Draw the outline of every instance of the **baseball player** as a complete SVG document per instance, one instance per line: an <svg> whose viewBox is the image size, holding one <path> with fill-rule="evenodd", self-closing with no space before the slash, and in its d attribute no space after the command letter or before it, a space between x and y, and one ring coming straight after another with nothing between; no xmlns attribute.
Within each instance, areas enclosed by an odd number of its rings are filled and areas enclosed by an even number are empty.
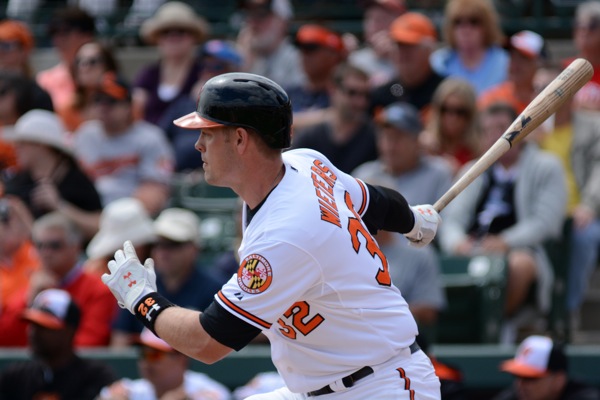
<svg viewBox="0 0 600 400"><path fill-rule="evenodd" d="M178 307L157 293L152 258L140 263L130 242L126 242L109 263L110 274L102 276L121 306L133 313L150 329L176 349L206 363L216 362L234 350L240 350L261 332L270 339L272 360L288 387L251 399L302 399L311 398L355 400L361 399L439 399L439 381L429 360L416 343L417 328L406 302L391 281L387 260L370 233L382 229L403 233L417 246L427 245L434 237L441 218L430 204L410 207L400 194L390 189L368 185L340 171L318 152L304 148L281 153L291 142L292 111L288 95L275 82L260 76L246 73L229 73L208 80L199 96L197 110L176 120L176 126L202 130L195 147L201 152L206 181L213 185L231 187L243 200L243 239L239 251L241 263L238 271L215 296L214 301L203 313Z"/></svg>

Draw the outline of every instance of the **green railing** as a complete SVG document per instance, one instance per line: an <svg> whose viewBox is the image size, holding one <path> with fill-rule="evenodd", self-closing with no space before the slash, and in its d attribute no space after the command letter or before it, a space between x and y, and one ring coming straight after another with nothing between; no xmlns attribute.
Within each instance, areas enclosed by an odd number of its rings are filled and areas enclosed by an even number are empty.
<svg viewBox="0 0 600 400"><path fill-rule="evenodd" d="M437 359L459 368L463 375L465 387L470 393L492 392L507 387L513 381L510 375L500 372L498 368L501 362L515 355L515 346L485 345L438 345L432 347L431 352ZM224 359L212 365L206 365L196 361L191 361L190 368L208 375L232 389L244 384L259 372L275 370L270 358L269 347L264 345L251 345L241 351L233 353ZM571 376L600 388L600 346L571 345L566 348ZM139 377L136 360L137 356L135 349L114 350L108 349L98 349L79 352L82 357L102 360L112 367L117 375L134 379ZM6 350L0 350L0 371L12 362L30 358L29 354L24 350Z"/></svg>

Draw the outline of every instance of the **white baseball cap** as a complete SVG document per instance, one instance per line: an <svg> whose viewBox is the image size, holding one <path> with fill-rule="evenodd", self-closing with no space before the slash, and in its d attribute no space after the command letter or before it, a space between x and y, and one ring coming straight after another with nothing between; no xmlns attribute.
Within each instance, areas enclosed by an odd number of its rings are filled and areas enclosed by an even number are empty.
<svg viewBox="0 0 600 400"><path fill-rule="evenodd" d="M550 337L534 335L525 339L520 345L517 350L515 358L502 362L500 369L503 371L519 377L528 378L537 378L542 377L553 371L567 371L567 358L561 346L557 346Z"/></svg>
<svg viewBox="0 0 600 400"><path fill-rule="evenodd" d="M187 209L172 207L174 208L168 208L162 211L154 222L154 226L155 234L170 240L177 242L192 242L200 246L200 218L193 212Z"/></svg>
<svg viewBox="0 0 600 400"><path fill-rule="evenodd" d="M509 40L508 47L510 49L514 49L527 57L532 59L541 58L548 58L547 50L545 42L542 36L532 31L527 30L523 30L512 35Z"/></svg>
<svg viewBox="0 0 600 400"><path fill-rule="evenodd" d="M152 243L156 240L156 236L154 232L153 222L143 205L138 199L128 197L116 200L106 205L100 217L100 227L98 232L92 239L87 247L86 252L90 259L95 259L112 255L116 251L120 248L126 240L130 240L135 245L142 245Z"/></svg>

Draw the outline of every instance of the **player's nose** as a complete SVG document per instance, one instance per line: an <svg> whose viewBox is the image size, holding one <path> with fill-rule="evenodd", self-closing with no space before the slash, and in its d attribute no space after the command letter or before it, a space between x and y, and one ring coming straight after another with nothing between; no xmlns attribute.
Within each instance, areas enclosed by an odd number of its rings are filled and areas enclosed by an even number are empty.
<svg viewBox="0 0 600 400"><path fill-rule="evenodd" d="M199 136L194 146L197 151L202 152L204 151L202 133L200 132Z"/></svg>

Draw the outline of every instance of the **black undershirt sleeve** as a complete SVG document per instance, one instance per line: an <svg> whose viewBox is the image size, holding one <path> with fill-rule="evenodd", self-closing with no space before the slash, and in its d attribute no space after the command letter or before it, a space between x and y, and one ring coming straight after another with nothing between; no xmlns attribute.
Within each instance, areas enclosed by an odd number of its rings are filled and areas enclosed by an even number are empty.
<svg viewBox="0 0 600 400"><path fill-rule="evenodd" d="M370 232L374 234L379 230L384 230L393 232L406 233L410 232L414 226L414 215L407 201L399 192L385 187L366 184L369 192L370 200L368 208L362 218Z"/></svg>
<svg viewBox="0 0 600 400"><path fill-rule="evenodd" d="M241 350L257 336L262 330L246 322L230 313L214 300L200 316L200 323L207 333L214 339L220 343L237 351Z"/></svg>

